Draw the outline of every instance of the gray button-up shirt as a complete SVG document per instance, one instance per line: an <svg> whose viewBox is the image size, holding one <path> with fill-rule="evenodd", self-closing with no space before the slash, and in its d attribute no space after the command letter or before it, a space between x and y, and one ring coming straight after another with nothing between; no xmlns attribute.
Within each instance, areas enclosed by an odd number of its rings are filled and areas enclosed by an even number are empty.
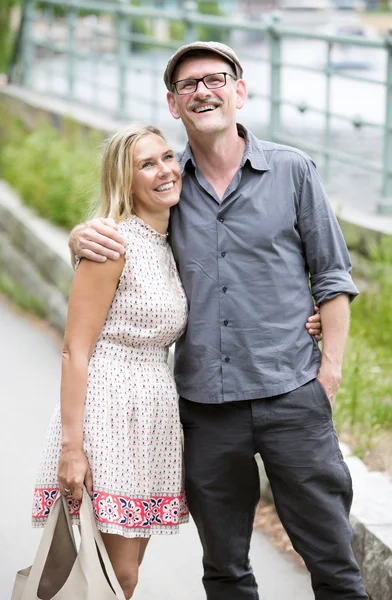
<svg viewBox="0 0 392 600"><path fill-rule="evenodd" d="M188 400L204 403L217 403L268 397L294 390L315 377L319 369L320 353L316 340L306 332L305 323L313 311L313 296L317 304L346 292L352 299L358 292L351 278L351 263L342 233L328 201L314 163L307 155L296 149L259 140L239 124L239 134L246 138L246 147L240 167L220 202L213 188L196 166L189 145L178 157L183 172L183 188L180 203L172 210L170 232L171 243L189 304L189 316L187 330L175 345L175 376L179 394Z"/></svg>

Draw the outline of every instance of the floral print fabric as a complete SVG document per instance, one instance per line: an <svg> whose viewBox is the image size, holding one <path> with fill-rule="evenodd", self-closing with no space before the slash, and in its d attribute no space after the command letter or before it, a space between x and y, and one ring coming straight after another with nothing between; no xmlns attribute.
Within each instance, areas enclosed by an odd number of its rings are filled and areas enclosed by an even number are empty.
<svg viewBox="0 0 392 600"><path fill-rule="evenodd" d="M120 224L119 231L128 241L125 266L113 301L89 364L84 420L84 449L92 471L94 492L93 503L98 526L101 531L132 537L147 537L153 534L177 533L180 524L189 519L183 487L182 449L177 394L172 374L167 362L169 346L181 335L186 326L187 304L167 238L154 230L136 216ZM58 493L57 469L61 450L61 428L60 405L58 404L53 415L45 443L34 495L33 522L34 526L43 526ZM71 518L78 519L78 504L71 496L68 500Z"/></svg>

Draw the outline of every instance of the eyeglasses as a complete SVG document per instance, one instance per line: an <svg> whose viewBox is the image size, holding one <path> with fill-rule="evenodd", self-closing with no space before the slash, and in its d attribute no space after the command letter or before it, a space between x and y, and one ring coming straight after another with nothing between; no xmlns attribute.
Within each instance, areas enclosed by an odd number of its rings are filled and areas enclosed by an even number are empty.
<svg viewBox="0 0 392 600"><path fill-rule="evenodd" d="M231 77L235 80L236 78L229 73L223 72L221 73L210 74L201 78L189 79L180 80L172 84L178 95L185 95L193 93L197 90L199 82L203 81L203 83L207 89L216 89L221 88L225 86L227 82L227 76Z"/></svg>

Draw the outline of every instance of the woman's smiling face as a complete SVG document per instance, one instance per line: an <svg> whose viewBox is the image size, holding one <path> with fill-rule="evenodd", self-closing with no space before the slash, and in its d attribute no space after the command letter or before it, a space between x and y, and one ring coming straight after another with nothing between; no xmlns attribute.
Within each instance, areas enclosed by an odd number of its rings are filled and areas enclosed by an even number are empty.
<svg viewBox="0 0 392 600"><path fill-rule="evenodd" d="M181 170L173 152L161 137L152 133L141 138L135 146L133 157L133 168L132 189L135 213L139 210L155 213L161 212L178 203L181 190Z"/></svg>

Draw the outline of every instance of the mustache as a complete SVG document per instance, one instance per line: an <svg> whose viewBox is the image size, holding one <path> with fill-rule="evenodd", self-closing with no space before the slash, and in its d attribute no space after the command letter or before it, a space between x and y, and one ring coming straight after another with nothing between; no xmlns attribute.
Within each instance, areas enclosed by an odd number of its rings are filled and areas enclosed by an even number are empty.
<svg viewBox="0 0 392 600"><path fill-rule="evenodd" d="M222 101L218 99L202 100L203 101L199 100L195 99L196 100L191 100L187 105L187 110L192 110L196 108L201 106L212 105L217 107L223 105L223 101Z"/></svg>

